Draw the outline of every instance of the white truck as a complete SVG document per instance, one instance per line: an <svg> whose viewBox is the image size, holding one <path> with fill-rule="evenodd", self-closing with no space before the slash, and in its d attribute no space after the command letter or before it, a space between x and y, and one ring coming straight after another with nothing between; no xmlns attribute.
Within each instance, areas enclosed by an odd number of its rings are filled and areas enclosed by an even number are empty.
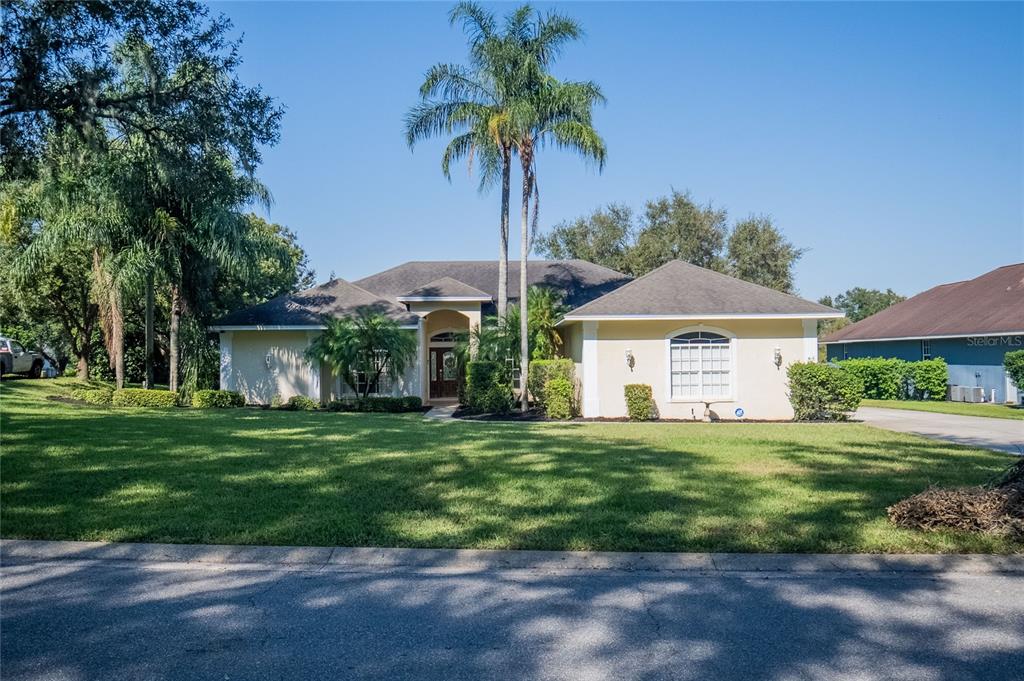
<svg viewBox="0 0 1024 681"><path fill-rule="evenodd" d="M43 371L45 360L41 353L27 350L19 343L9 338L0 337L0 375L7 374L20 374L39 379Z"/></svg>

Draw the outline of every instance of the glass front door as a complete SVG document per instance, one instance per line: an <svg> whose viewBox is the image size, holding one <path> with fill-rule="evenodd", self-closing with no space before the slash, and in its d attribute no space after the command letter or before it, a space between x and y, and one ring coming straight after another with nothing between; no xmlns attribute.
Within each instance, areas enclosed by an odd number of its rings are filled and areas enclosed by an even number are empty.
<svg viewBox="0 0 1024 681"><path fill-rule="evenodd" d="M430 348L429 375L430 399L455 398L458 394L458 362L453 348Z"/></svg>

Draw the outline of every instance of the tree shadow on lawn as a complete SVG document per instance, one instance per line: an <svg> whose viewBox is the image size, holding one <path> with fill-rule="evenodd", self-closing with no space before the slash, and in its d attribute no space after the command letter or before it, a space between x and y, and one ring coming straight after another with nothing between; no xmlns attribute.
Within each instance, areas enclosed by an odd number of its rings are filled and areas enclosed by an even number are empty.
<svg viewBox="0 0 1024 681"><path fill-rule="evenodd" d="M856 438L822 442L818 434L776 425L757 438L740 429L661 424L630 431L631 425L438 423L407 416L278 412L249 410L116 412L67 408L58 420L34 414L10 414L5 428L4 477L4 534L11 537L212 543L634 550L801 551L887 549L864 537L864 524L883 519L885 506L934 482L977 482L990 477L1007 457L865 428ZM898 538L912 536L922 550L1005 550L1005 544L986 538L892 533ZM718 444L738 448L735 457L714 452ZM900 451L880 454L878 442L889 443Z"/></svg>
<svg viewBox="0 0 1024 681"><path fill-rule="evenodd" d="M138 565L69 562L4 566L3 665L6 680L58 675L68 678L165 679L219 678L616 679L771 679L896 678L942 680L1014 678L1024 663L1024 609L997 594L1014 589L1013 576L988 577L984 589L964 576L744 575L655 572L571 572L491 571L463 574L381 569L367 572L266 571L206 566L148 569Z"/></svg>

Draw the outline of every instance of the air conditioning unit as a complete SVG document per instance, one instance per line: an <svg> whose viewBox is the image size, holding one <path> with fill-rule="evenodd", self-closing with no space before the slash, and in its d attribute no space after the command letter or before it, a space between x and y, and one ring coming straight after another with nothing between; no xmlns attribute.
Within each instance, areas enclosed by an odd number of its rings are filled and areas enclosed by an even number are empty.
<svg viewBox="0 0 1024 681"><path fill-rule="evenodd" d="M964 389L963 386L955 385L948 385L948 400L954 402L960 402L964 401L963 393Z"/></svg>
<svg viewBox="0 0 1024 681"><path fill-rule="evenodd" d="M963 402L980 403L984 402L984 388L980 387L963 387Z"/></svg>

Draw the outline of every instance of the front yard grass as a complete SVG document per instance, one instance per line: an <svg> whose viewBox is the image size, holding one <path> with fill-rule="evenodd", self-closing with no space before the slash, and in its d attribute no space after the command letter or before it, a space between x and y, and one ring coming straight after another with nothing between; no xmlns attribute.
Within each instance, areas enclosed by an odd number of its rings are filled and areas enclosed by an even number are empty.
<svg viewBox="0 0 1024 681"><path fill-rule="evenodd" d="M863 552L1024 552L1024 546L998 538L957 533L926 533L892 528L885 516L885 506L931 485L980 484L1012 462L1013 456L850 424L516 423L426 421L418 414L393 415L235 410L147 410L77 406L46 399L67 389L58 381L17 380L0 385L0 532L7 538L259 544L660 551Z"/></svg>
<svg viewBox="0 0 1024 681"><path fill-rule="evenodd" d="M988 417L994 418L1024 420L1024 408L1017 407L1010 405L986 403L967 403L943 401L908 400L882 400L864 399L860 405L863 406L942 413L958 415Z"/></svg>

